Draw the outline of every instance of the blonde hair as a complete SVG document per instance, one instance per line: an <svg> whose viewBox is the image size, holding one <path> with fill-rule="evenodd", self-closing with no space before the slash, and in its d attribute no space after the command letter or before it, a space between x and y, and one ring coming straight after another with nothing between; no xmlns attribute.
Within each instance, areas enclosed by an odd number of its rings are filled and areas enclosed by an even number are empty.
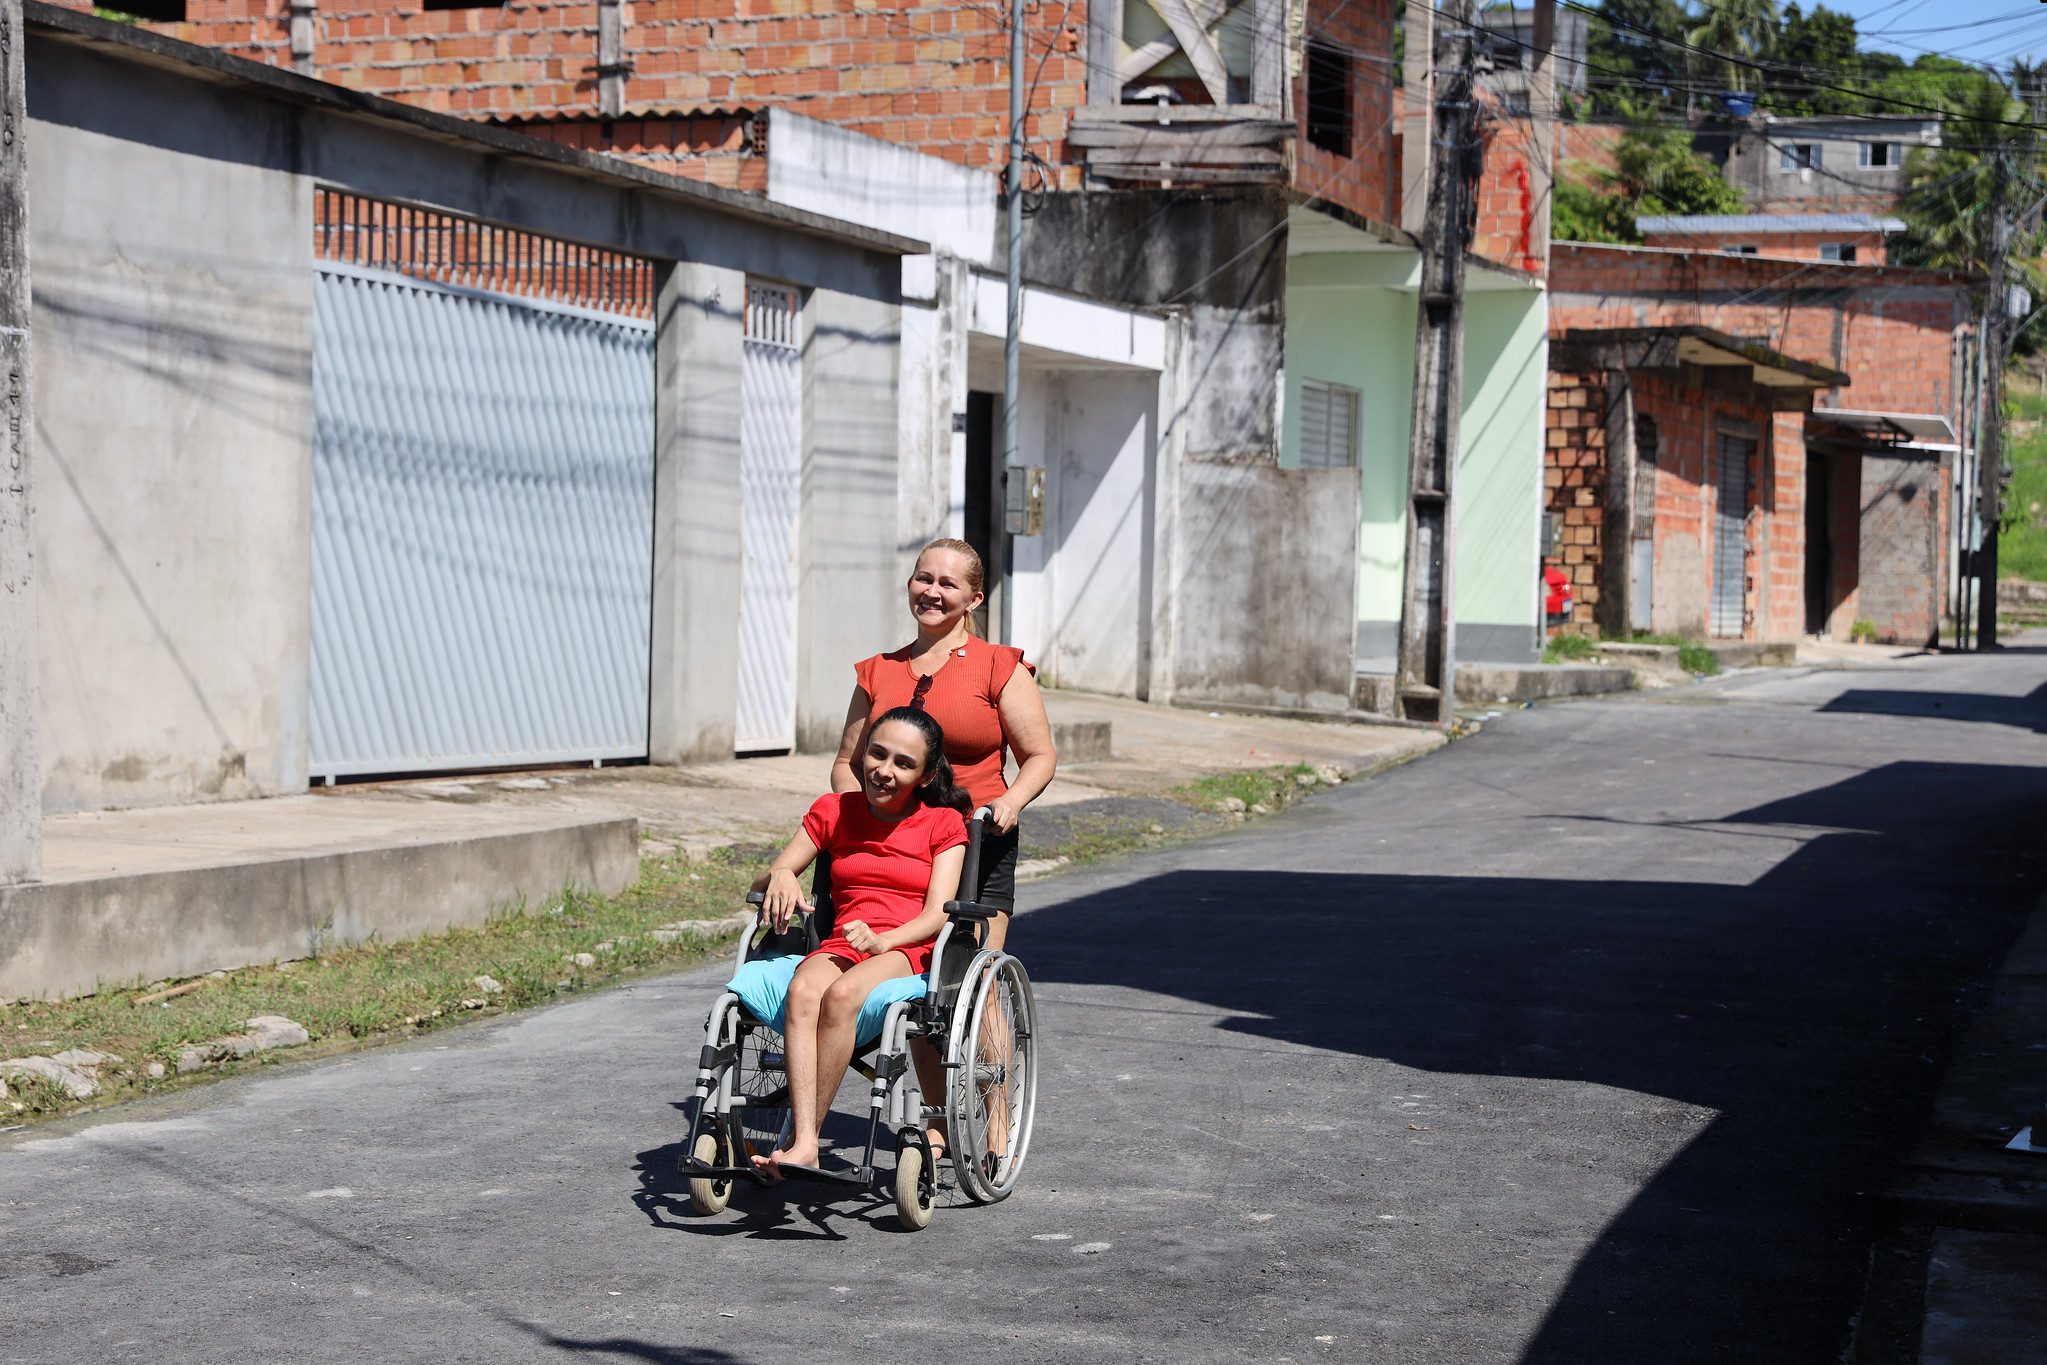
<svg viewBox="0 0 2047 1365"><path fill-rule="evenodd" d="M962 557L966 562L965 579L973 594L985 595L985 572L982 560L977 550L965 540L951 537L942 537L930 541L919 551L916 562L920 565L924 556L935 550L949 551ZM977 634L973 615L970 611L965 618L965 626L970 635Z"/></svg>

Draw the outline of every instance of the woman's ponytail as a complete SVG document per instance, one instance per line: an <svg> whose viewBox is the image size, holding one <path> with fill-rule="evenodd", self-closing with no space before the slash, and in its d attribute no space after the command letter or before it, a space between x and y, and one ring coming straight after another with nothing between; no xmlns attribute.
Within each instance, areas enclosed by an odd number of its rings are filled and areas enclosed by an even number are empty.
<svg viewBox="0 0 2047 1365"><path fill-rule="evenodd" d="M964 818L972 813L972 800L958 784L951 764L944 754L944 736L940 725L922 707L902 706L891 709L875 720L869 730L869 735L888 722L902 722L919 730L927 743L927 776L918 793L921 804L956 810Z"/></svg>

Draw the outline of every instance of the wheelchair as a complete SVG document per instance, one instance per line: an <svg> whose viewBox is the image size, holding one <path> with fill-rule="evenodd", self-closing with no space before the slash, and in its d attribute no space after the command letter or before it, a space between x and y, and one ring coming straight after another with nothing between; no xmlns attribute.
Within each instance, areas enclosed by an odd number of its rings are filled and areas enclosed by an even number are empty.
<svg viewBox="0 0 2047 1365"><path fill-rule="evenodd" d="M921 1230L932 1220L937 1194L935 1163L925 1130L931 1119L944 1119L957 1186L974 1203L1000 1202L1016 1188L1031 1139L1039 1065L1035 1003L1029 976L1015 957L986 947L988 926L999 910L970 900L949 901L920 997L889 1003L878 1038L856 1045L853 1069L871 1084L865 1152L850 1170L780 1165L783 1176L823 1181L893 1199L898 1220L908 1230ZM715 1001L707 1020L679 1174L687 1179L691 1208L705 1216L723 1213L742 1179L765 1184L749 1159L781 1147L793 1125L781 1034L728 989ZM762 893L748 895L755 915L740 943L739 963L814 951L833 931L828 859L821 854L813 867L812 912L797 917L779 934L765 918ZM942 1062L946 1093L935 1102L921 1093L909 1049L915 1038L926 1039ZM960 885L976 888L986 808L972 817ZM892 1170L880 1170L875 1159L885 1136L894 1143Z"/></svg>

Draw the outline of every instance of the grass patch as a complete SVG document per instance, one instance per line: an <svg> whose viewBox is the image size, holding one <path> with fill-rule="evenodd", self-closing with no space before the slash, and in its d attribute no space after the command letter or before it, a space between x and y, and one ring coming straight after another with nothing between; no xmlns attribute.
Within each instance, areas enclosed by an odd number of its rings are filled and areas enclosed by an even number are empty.
<svg viewBox="0 0 2047 1365"><path fill-rule="evenodd" d="M1999 575L2047 582L2047 397L2027 379L2014 374L2008 392L2014 416L2041 424L2011 442L2005 453L2014 470L2005 500L2006 518L1999 535Z"/></svg>
<svg viewBox="0 0 2047 1365"><path fill-rule="evenodd" d="M1551 637L1545 646L1542 659L1545 664L1579 663L1592 661L1598 657L1598 643L1590 637L1578 634L1566 633Z"/></svg>
<svg viewBox="0 0 2047 1365"><path fill-rule="evenodd" d="M1713 676L1720 672L1719 660L1711 649L1699 639L1668 632L1635 632L1630 638L1631 643L1671 646L1677 647L1680 667L1685 672L1701 676Z"/></svg>
<svg viewBox="0 0 2047 1365"><path fill-rule="evenodd" d="M1180 786L1168 794L1175 799L1204 810L1222 810L1232 799L1242 802L1245 811L1262 805L1268 812L1282 809L1312 793L1318 784L1300 782L1303 776L1313 779L1315 770L1310 764L1299 763L1212 775Z"/></svg>
<svg viewBox="0 0 2047 1365"><path fill-rule="evenodd" d="M652 969L704 958L726 944L693 936L662 943L651 932L670 922L722 918L742 909L745 889L763 861L743 856L694 861L679 856L643 862L641 880L614 898L572 894L545 908L501 915L480 928L463 928L408 942L337 949L303 961L232 971L189 994L141 1007L130 1004L139 987L63 1001L0 1005L0 1057L41 1056L77 1047L116 1054L124 1061L100 1071L101 1096L72 1102L60 1089L27 1081L11 1082L0 1122L26 1122L175 1087L232 1066L180 1078L174 1068L181 1048L244 1030L247 1018L264 1013L288 1016L308 1029L310 1045L266 1058L321 1054L419 1035L457 1022L538 1005ZM479 974L493 977L503 990L487 996L473 981ZM593 954L595 966L578 968L570 961L577 952ZM149 1063L163 1063L167 1075L151 1080Z"/></svg>

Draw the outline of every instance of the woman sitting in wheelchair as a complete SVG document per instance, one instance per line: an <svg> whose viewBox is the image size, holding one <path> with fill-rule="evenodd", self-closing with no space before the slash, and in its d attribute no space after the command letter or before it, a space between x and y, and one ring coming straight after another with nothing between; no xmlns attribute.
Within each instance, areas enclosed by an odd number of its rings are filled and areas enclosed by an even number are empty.
<svg viewBox="0 0 2047 1365"><path fill-rule="evenodd" d="M819 1160L821 1123L855 1055L857 1019L872 990L885 981L922 974L928 967L935 939L946 922L945 904L957 896L963 862L969 799L955 784L939 725L920 709L904 707L888 711L874 724L861 763L861 790L822 796L812 805L798 833L754 887L764 893L763 917L780 933L798 912L812 909L796 879L821 852L831 855L834 934L797 966L788 988L784 1033L793 1132L786 1147L751 1159L764 1178L779 1178L778 1165L815 1166Z"/></svg>

